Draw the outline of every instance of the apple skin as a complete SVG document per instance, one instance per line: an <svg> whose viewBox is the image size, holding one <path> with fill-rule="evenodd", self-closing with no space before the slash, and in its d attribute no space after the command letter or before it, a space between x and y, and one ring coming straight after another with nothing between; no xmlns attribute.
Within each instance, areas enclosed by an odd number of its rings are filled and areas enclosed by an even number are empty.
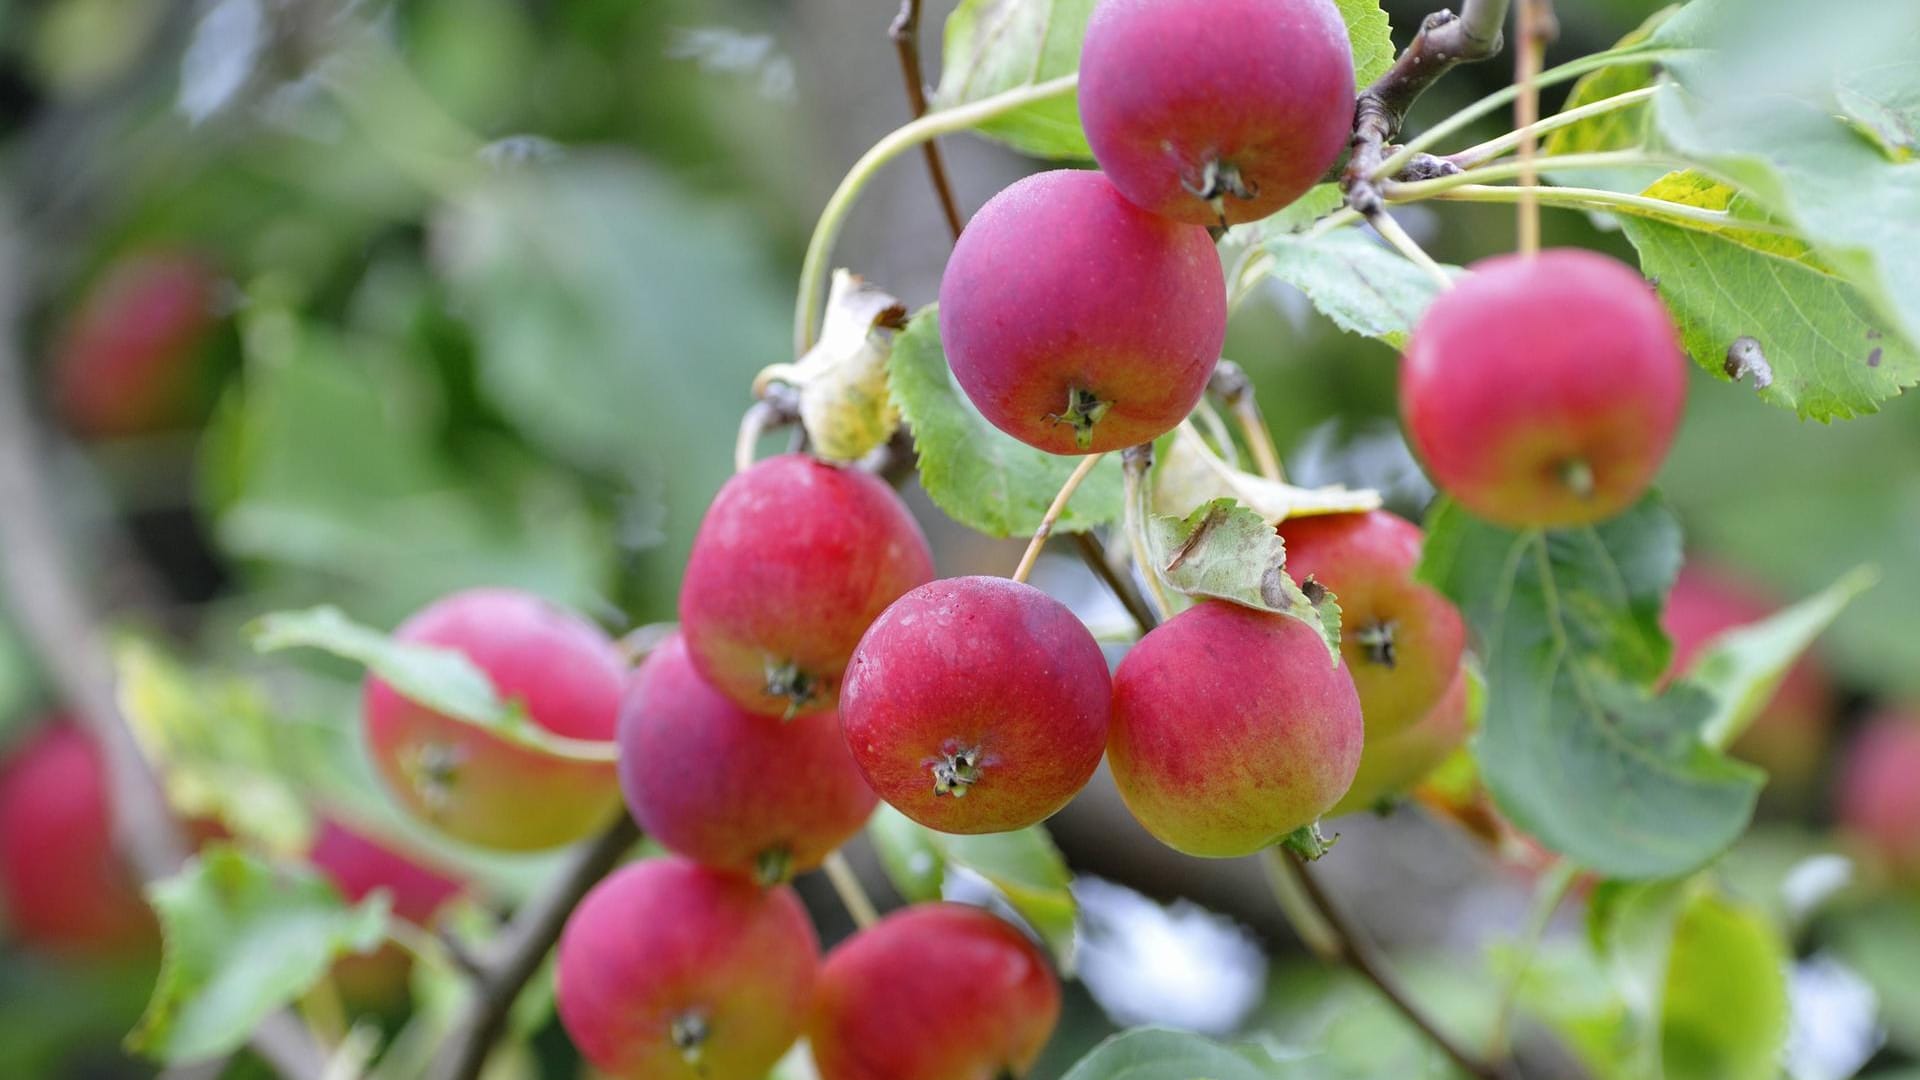
<svg viewBox="0 0 1920 1080"><path fill-rule="evenodd" d="M580 839L605 824L621 800L613 764L571 761L514 745L483 730L408 700L379 678L370 676L364 685L363 714L367 744L378 774L405 809L456 839L482 847L510 851L544 850ZM484 588L450 594L410 618L394 633L397 640L459 651L486 674L503 700L520 702L533 723L565 738L613 742L626 664L608 635L593 624L534 595L510 589Z"/></svg>
<svg viewBox="0 0 1920 1080"><path fill-rule="evenodd" d="M1786 673L1774 695L1730 749L1735 755L1767 769L1772 791L1804 789L1815 780L1824 755L1837 705L1829 679L1812 655L1803 655ZM1668 678L1685 674L1704 647L1722 632L1765 619L1778 610L1778 602L1731 570L1691 559L1682 568L1662 613L1662 625L1675 647Z"/></svg>
<svg viewBox="0 0 1920 1080"><path fill-rule="evenodd" d="M1369 742L1398 734L1422 720L1456 681L1467 632L1457 609L1438 591L1415 579L1424 537L1419 527L1389 512L1376 510L1363 513L1306 516L1284 520L1278 530L1286 545L1286 570L1299 582L1310 577L1333 592L1342 611L1342 655L1360 698Z"/></svg>
<svg viewBox="0 0 1920 1080"><path fill-rule="evenodd" d="M1895 881L1920 884L1920 711L1885 711L1871 718L1855 737L1845 753L1836 792L1836 815L1842 830L1856 839L1879 860L1880 865Z"/></svg>
<svg viewBox="0 0 1920 1080"><path fill-rule="evenodd" d="M1078 98L1083 126L1096 160L1118 189L1141 208L1192 225L1236 224L1264 218L1289 204L1322 179L1349 142L1357 93L1347 28L1331 0L1103 0L1093 10L1082 49ZM1237 170L1244 195L1223 193L1215 204L1196 193L1206 191L1209 165Z"/></svg>
<svg viewBox="0 0 1920 1080"><path fill-rule="evenodd" d="M1360 700L1344 664L1334 665L1318 632L1300 620L1219 601L1204 601L1151 630L1122 661L1114 677L1113 723L1107 758L1119 792L1136 819L1161 842L1190 855L1232 858L1262 850L1321 817L1347 792L1359 765L1364 734Z"/></svg>
<svg viewBox="0 0 1920 1080"><path fill-rule="evenodd" d="M1035 824L1057 811L1084 787L1096 769L1107 739L1111 682L1104 655L1087 629L1065 606L1031 586L996 577L963 577L932 582L903 596L873 623L854 654L843 693L840 721L848 746L874 792L908 817L930 828L949 833L1003 832Z"/></svg>
<svg viewBox="0 0 1920 1080"><path fill-rule="evenodd" d="M632 679L623 703L619 730L621 782L629 807L646 834L672 850L707 865L777 881L813 869L864 825L878 801L854 762L832 711L789 719L749 713L702 681L690 662L683 639L676 635L653 651Z"/></svg>
<svg viewBox="0 0 1920 1080"><path fill-rule="evenodd" d="M1439 488L1487 521L1514 528L1583 526L1616 516L1645 494L1669 449L1685 406L1687 364L1670 315L1639 273L1612 258L1583 250L1554 248L1534 256L1500 255L1474 264L1469 275L1433 301L1413 333L1401 366L1399 394L1403 422L1414 448Z"/></svg>
<svg viewBox="0 0 1920 1080"><path fill-rule="evenodd" d="M819 943L802 904L789 886L763 889L748 879L670 855L624 866L594 887L569 918L557 947L556 998L562 1023L584 1058L609 1075L637 1080L761 1080L806 1028L820 962ZM676 1046L676 1035L698 1038L698 1047Z"/></svg>
<svg viewBox="0 0 1920 1080"><path fill-rule="evenodd" d="M52 363L52 396L59 414L75 433L90 438L138 436L183 425L194 417L200 350L215 323L216 271L200 257L186 252L157 250L127 256L111 264L85 295L55 346Z"/></svg>
<svg viewBox="0 0 1920 1080"><path fill-rule="evenodd" d="M698 529L678 602L682 628L694 665L711 684L742 707L757 713L802 715L834 708L846 663L871 621L900 595L934 577L933 558L924 535L900 497L880 479L858 469L831 465L797 453L768 458L730 479L716 496ZM798 680L784 689L771 686L770 673L790 664Z"/></svg>
<svg viewBox="0 0 1920 1080"><path fill-rule="evenodd" d="M953 250L940 285L939 328L947 359L957 382L981 414L1004 433L1047 452L1068 455L1116 450L1150 441L1176 426L1197 403L1218 360L1226 326L1226 295L1220 259L1204 228L1167 221L1134 206L1096 172L1060 170L1025 177L1000 192L974 215Z"/></svg>
<svg viewBox="0 0 1920 1080"><path fill-rule="evenodd" d="M1347 792L1328 813L1329 817L1375 809L1385 801L1404 794L1466 744L1470 732L1467 724L1468 680L1463 669L1456 669L1455 676L1442 696L1418 722L1392 736L1366 739L1356 776Z"/></svg>
<svg viewBox="0 0 1920 1080"><path fill-rule="evenodd" d="M915 905L895 912L834 948L822 968L808 1040L822 1080L997 1080L1025 1075L1050 1038L1060 1012L1060 988L1045 958L1020 931L985 911L955 903Z"/></svg>
<svg viewBox="0 0 1920 1080"><path fill-rule="evenodd" d="M150 957L158 948L158 927L133 874L116 851L104 754L89 736L68 722L56 721L27 737L0 767L0 897L4 898L5 924L17 940L57 956L91 959Z"/></svg>

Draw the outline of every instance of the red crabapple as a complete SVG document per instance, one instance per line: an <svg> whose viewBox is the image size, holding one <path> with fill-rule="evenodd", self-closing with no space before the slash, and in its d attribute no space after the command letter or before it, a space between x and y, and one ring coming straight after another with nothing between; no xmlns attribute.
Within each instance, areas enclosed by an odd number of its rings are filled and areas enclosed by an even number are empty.
<svg viewBox="0 0 1920 1080"><path fill-rule="evenodd" d="M1805 655L1789 669L1776 691L1731 749L1737 756L1766 768L1771 789L1783 784L1799 788L1811 782L1820 766L1835 708L1833 692L1816 659ZM1705 646L1722 632L1767 618L1780 606L1755 585L1720 567L1690 561L1682 567L1662 614L1662 625L1675 646L1669 676L1685 673Z"/></svg>
<svg viewBox="0 0 1920 1080"><path fill-rule="evenodd" d="M593 887L567 921L557 950L556 993L559 1015L574 1044L592 1065L613 1076L638 1080L761 1080L805 1029L819 964L819 945L802 903L789 886L763 889L746 877L706 868L674 856L629 864Z"/></svg>
<svg viewBox="0 0 1920 1080"><path fill-rule="evenodd" d="M1492 522L1515 528L1579 526L1613 517L1642 497L1667 453L1684 408L1686 365L1672 320L1648 284L1633 270L1609 257L1582 250L1556 249L1537 254L1496 256L1474 264L1471 273L1433 302L1413 333L1400 370L1400 408L1410 439L1437 484L1472 512Z"/></svg>
<svg viewBox="0 0 1920 1080"><path fill-rule="evenodd" d="M843 733L857 763L878 795L913 820L937 830L953 833L1001 832L1036 824L1060 809L1086 784L1097 767L1107 736L1111 682L1103 653L1087 629L1066 607L1034 587L997 577L964 577L931 582L903 596L872 624L850 663L840 711Z"/></svg>
<svg viewBox="0 0 1920 1080"><path fill-rule="evenodd" d="M1842 828L1865 844L1897 880L1920 882L1920 778L1920 712L1883 712L1864 727L1847 750L1837 788L1837 817Z"/></svg>
<svg viewBox="0 0 1920 1080"><path fill-rule="evenodd" d="M983 910L939 902L899 910L833 949L822 968L808 1040L822 1080L998 1080L1025 1075L1049 1040L1060 1011L1060 989L1044 957L1020 931Z"/></svg>
<svg viewBox="0 0 1920 1080"><path fill-rule="evenodd" d="M1069 454L1109 451L1149 441L1178 425L1198 401L1218 360L1227 320L1221 262L1204 228L1167 221L1133 206L1097 172L1059 170L1025 177L1000 192L972 218L952 252L939 289L939 328L953 376L982 415L1005 433L1046 452Z"/></svg>
<svg viewBox="0 0 1920 1080"><path fill-rule="evenodd" d="M1355 78L1347 29L1332 0L1104 0L1095 7L1082 48L1078 96L1083 127L1098 163L1122 194L1149 211L1195 226L1258 221L1294 201L1329 170L1348 141L1355 112Z"/></svg>
<svg viewBox="0 0 1920 1080"><path fill-rule="evenodd" d="M1361 513L1318 515L1287 519L1278 527L1286 547L1286 569L1297 581L1311 577L1334 593L1341 609L1343 657L1359 694L1369 742L1403 731L1426 715L1456 679L1466 631L1457 609L1435 589L1415 580L1423 537L1420 528L1385 510Z"/></svg>
<svg viewBox="0 0 1920 1080"><path fill-rule="evenodd" d="M1349 790L1326 815L1333 816L1374 809L1384 801L1406 793L1466 743L1469 733L1467 721L1468 680L1463 670L1459 669L1443 695L1420 720L1396 734L1381 738L1367 737L1358 769Z"/></svg>
<svg viewBox="0 0 1920 1080"><path fill-rule="evenodd" d="M923 533L900 498L882 480L857 469L834 466L797 453L767 459L728 480L707 510L694 543L678 605L692 663L712 685L744 708L760 713L796 715L833 708L849 656L872 620L901 594L933 577L932 555Z"/></svg>
<svg viewBox="0 0 1920 1080"><path fill-rule="evenodd" d="M1107 757L1119 792L1136 819L1161 842L1193 856L1230 857L1254 853L1317 821L1348 790L1362 754L1363 724L1359 699L1345 665L1332 663L1320 634L1301 620L1218 601L1201 602L1146 634L1121 663L1114 677L1113 724Z"/></svg>
<svg viewBox="0 0 1920 1080"><path fill-rule="evenodd" d="M365 685L363 714L368 746L378 773L405 808L456 838L483 847L521 851L549 848L577 840L605 823L620 801L614 765L566 760L508 742L479 728L409 700L379 678L369 676ZM500 697L523 706L532 724L572 739L612 742L625 674L623 661L610 638L596 626L533 595L505 588L467 590L440 599L406 621L395 633L396 640L461 652L489 678Z"/></svg>
<svg viewBox="0 0 1920 1080"><path fill-rule="evenodd" d="M623 703L619 733L621 778L628 805L646 834L680 854L710 866L750 873L769 883L813 868L863 826L878 801L851 758L836 715L830 712L788 719L749 713L710 687L693 668L683 639L676 635L656 649L633 677Z"/></svg>
<svg viewBox="0 0 1920 1080"><path fill-rule="evenodd" d="M11 752L0 772L0 894L4 895L6 923L22 942L66 954L101 956L140 954L157 944L157 927L133 876L115 849L109 789L102 752L88 735L62 721L36 733Z"/></svg>
<svg viewBox="0 0 1920 1080"><path fill-rule="evenodd" d="M52 366L53 397L61 415L78 434L91 437L139 435L170 427L192 418L199 372L197 356L214 322L215 273L198 256L173 252L152 252L117 260L89 291L56 346Z"/></svg>

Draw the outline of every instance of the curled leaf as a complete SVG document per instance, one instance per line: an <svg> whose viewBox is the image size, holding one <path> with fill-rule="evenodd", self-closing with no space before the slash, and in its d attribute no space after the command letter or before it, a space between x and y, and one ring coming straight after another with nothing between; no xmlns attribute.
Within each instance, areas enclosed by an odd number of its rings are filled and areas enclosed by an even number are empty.
<svg viewBox="0 0 1920 1080"><path fill-rule="evenodd" d="M1362 512L1379 508L1383 504L1379 492L1369 489L1351 489L1338 485L1314 488L1297 487L1234 468L1219 457L1190 425L1181 425L1157 450L1157 464L1151 479L1151 508L1155 514L1185 517L1199 507L1217 499L1231 499L1247 507L1271 527L1291 517L1321 514Z"/></svg>
<svg viewBox="0 0 1920 1080"><path fill-rule="evenodd" d="M834 270L820 339L798 363L769 366L756 380L756 393L775 380L798 390L800 416L816 455L829 461L850 462L887 442L898 425L900 416L888 392L888 363L892 350L892 331L903 326L907 310L900 301L845 269Z"/></svg>

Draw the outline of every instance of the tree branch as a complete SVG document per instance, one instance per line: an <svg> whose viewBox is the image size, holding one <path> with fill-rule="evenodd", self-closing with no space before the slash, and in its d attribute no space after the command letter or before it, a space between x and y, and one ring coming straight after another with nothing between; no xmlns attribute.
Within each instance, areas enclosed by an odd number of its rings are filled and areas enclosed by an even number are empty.
<svg viewBox="0 0 1920 1080"><path fill-rule="evenodd" d="M1387 1001L1463 1071L1479 1080L1508 1080L1516 1075L1510 1062L1504 1059L1493 1061L1483 1060L1461 1045L1439 1027L1414 1000L1371 943L1332 898L1320 886L1311 870L1298 857L1289 853L1273 860L1277 871L1291 869L1301 889L1332 933L1337 950L1337 957L1374 986Z"/></svg>
<svg viewBox="0 0 1920 1080"><path fill-rule="evenodd" d="M1463 0L1460 15L1444 9L1427 16L1415 37L1390 68L1358 95L1349 158L1341 180L1351 207L1371 215L1382 203L1374 176L1386 158L1387 145L1398 135L1408 110L1425 90L1457 64L1487 59L1500 53L1508 0ZM1443 174L1452 168L1438 159L1430 159L1422 176Z"/></svg>
<svg viewBox="0 0 1920 1080"><path fill-rule="evenodd" d="M640 839L640 830L623 807L605 830L579 848L543 892L525 902L507 925L497 945L475 963L481 974L473 980L473 995L459 1023L442 1048L428 1074L436 1080L473 1080L478 1077L521 990L539 969L581 898L603 878Z"/></svg>
<svg viewBox="0 0 1920 1080"><path fill-rule="evenodd" d="M928 108L919 50L919 34L920 0L902 0L902 6L889 28L889 34L897 53L913 118L918 119L926 114ZM930 179L953 237L957 239L963 230L964 220L959 211L949 183L941 153L935 141L930 140L921 147Z"/></svg>
<svg viewBox="0 0 1920 1080"><path fill-rule="evenodd" d="M46 470L35 443L35 429L27 402L27 376L16 336L24 291L18 234L0 227L0 507L0 553L10 607L21 630L76 719L102 750L112 799L112 825L117 848L143 883L172 876L185 861L190 848L119 709L109 654L65 556L70 547L58 534L56 513L42 482ZM322 1075L327 1061L309 1031L288 1011L273 1013L251 1036L251 1045L271 1066L290 1080L311 1080Z"/></svg>

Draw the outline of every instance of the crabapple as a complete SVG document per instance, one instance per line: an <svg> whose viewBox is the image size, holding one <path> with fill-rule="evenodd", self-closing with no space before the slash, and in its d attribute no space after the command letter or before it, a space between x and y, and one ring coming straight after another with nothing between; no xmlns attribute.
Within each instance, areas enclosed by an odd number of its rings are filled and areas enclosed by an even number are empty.
<svg viewBox="0 0 1920 1080"><path fill-rule="evenodd" d="M198 353L214 322L215 273L198 255L158 251L123 258L112 265L89 291L57 343L52 364L53 398L63 419L79 434L92 437L137 435L164 429L189 419L195 402Z"/></svg>
<svg viewBox="0 0 1920 1080"><path fill-rule="evenodd" d="M1060 1011L1060 986L1042 954L1019 930L983 910L948 902L906 907L855 935L830 952L821 970L808 1040L822 1080L998 1080L1025 1075L1050 1038Z"/></svg>
<svg viewBox="0 0 1920 1080"><path fill-rule="evenodd" d="M1219 601L1201 602L1150 631L1123 660L1114 676L1113 723L1107 756L1116 785L1130 811L1154 837L1185 854L1229 858L1262 850L1317 820L1348 790L1362 755L1363 723L1359 698L1345 664L1331 661L1321 634L1302 620Z"/></svg>
<svg viewBox="0 0 1920 1080"><path fill-rule="evenodd" d="M1097 172L1060 170L1025 177L994 196L970 221L951 254L939 288L939 329L947 358L956 381L985 418L1012 437L1057 455L1102 452L1150 441L1177 425L1197 403L1218 360L1227 322L1221 262L1204 228L1169 221L1138 209Z"/></svg>
<svg viewBox="0 0 1920 1080"><path fill-rule="evenodd" d="M604 823L620 802L614 765L564 759L518 745L404 697L384 680L370 676L364 688L363 713L367 742L377 771L404 807L453 837L479 846L508 850L539 850L578 840ZM459 592L438 600L406 621L394 634L398 641L458 651L480 669L503 699L520 703L531 723L568 739L612 741L625 674L623 661L610 638L596 626L531 594L498 587Z"/></svg>
<svg viewBox="0 0 1920 1080"><path fill-rule="evenodd" d="M696 535L678 603L682 627L693 664L712 685L741 706L755 712L794 715L833 708L849 656L872 620L902 594L934 577L932 555L924 535L899 496L880 479L857 469L834 466L797 453L768 458L728 480L712 502Z"/></svg>
<svg viewBox="0 0 1920 1080"><path fill-rule="evenodd" d="M415 858L333 821L323 821L306 859L334 884L349 903L357 903L378 889L387 891L393 914L418 925L429 925L440 908L461 892L463 884ZM346 956L336 961L331 976L348 1000L371 1007L389 1006L404 1000L410 963L408 954L390 942L371 954Z"/></svg>
<svg viewBox="0 0 1920 1080"><path fill-rule="evenodd" d="M1835 706L1828 679L1812 656L1804 656L1789 669L1774 694L1731 748L1736 755L1766 768L1773 785L1801 787L1811 782L1820 764ZM1662 623L1674 646L1670 677L1685 672L1708 643L1722 632L1767 618L1779 605L1762 591L1725 568L1690 561L1682 567L1662 614Z"/></svg>
<svg viewBox="0 0 1920 1080"><path fill-rule="evenodd" d="M1121 193L1145 209L1191 225L1232 224L1262 219L1292 202L1324 176L1349 141L1357 93L1347 28L1332 0L1104 0L1094 8L1082 47L1078 96L1083 127L1096 160Z"/></svg>
<svg viewBox="0 0 1920 1080"><path fill-rule="evenodd" d="M1837 817L1842 827L1873 851L1897 880L1920 881L1920 782L1920 712L1889 712L1874 717L1858 734L1846 752L1837 791Z"/></svg>
<svg viewBox="0 0 1920 1080"><path fill-rule="evenodd" d="M1579 526L1612 517L1642 497L1667 453L1684 408L1686 367L1672 319L1647 283L1632 269L1608 257L1582 250L1558 249L1531 255L1503 255L1479 261L1464 279L1434 300L1414 330L1401 367L1399 394L1402 417L1411 441L1437 485L1474 513L1492 522L1515 528Z"/></svg>
<svg viewBox="0 0 1920 1080"><path fill-rule="evenodd" d="M886 610L864 636L849 666L841 707L842 728L855 761L879 796L914 820L936 830L954 833L1001 832L1033 825L1059 810L1086 784L1099 764L1109 724L1110 679L1103 652L1082 623L1063 605L1032 586L1001 578L973 576L936 581L911 591Z"/></svg>
<svg viewBox="0 0 1920 1080"><path fill-rule="evenodd" d="M819 965L819 945L802 903L789 886L763 889L749 879L670 855L625 866L595 886L569 918L559 941L556 975L557 1008L564 1026L585 1059L612 1076L664 1080L761 1080L804 1030Z"/></svg>
<svg viewBox="0 0 1920 1080"><path fill-rule="evenodd" d="M1405 793L1465 744L1469 733L1467 722L1468 681L1463 668L1458 670L1442 696L1419 721L1389 737L1367 737L1352 785L1327 816L1333 816L1373 809L1384 801Z"/></svg>
<svg viewBox="0 0 1920 1080"><path fill-rule="evenodd" d="M61 721L34 734L12 752L0 773L0 891L4 896L7 923L20 940L58 953L104 957L149 952L157 942L157 928L133 876L116 852L104 755L90 737L79 729Z"/></svg>
<svg viewBox="0 0 1920 1080"><path fill-rule="evenodd" d="M750 713L710 687L693 668L683 639L676 635L657 648L636 673L624 698L619 729L619 770L628 805L647 834L676 852L710 866L750 873L769 883L813 868L863 826L878 801L852 760L835 713L821 713L788 720Z"/></svg>
<svg viewBox="0 0 1920 1080"><path fill-rule="evenodd" d="M1363 513L1316 515L1286 519L1277 530L1285 542L1286 570L1301 582L1310 577L1336 594L1341 609L1343 657L1359 694L1369 742L1401 732L1430 712L1457 677L1466 631L1457 609L1439 592L1415 579L1423 538L1420 528L1388 511L1376 510Z"/></svg>

